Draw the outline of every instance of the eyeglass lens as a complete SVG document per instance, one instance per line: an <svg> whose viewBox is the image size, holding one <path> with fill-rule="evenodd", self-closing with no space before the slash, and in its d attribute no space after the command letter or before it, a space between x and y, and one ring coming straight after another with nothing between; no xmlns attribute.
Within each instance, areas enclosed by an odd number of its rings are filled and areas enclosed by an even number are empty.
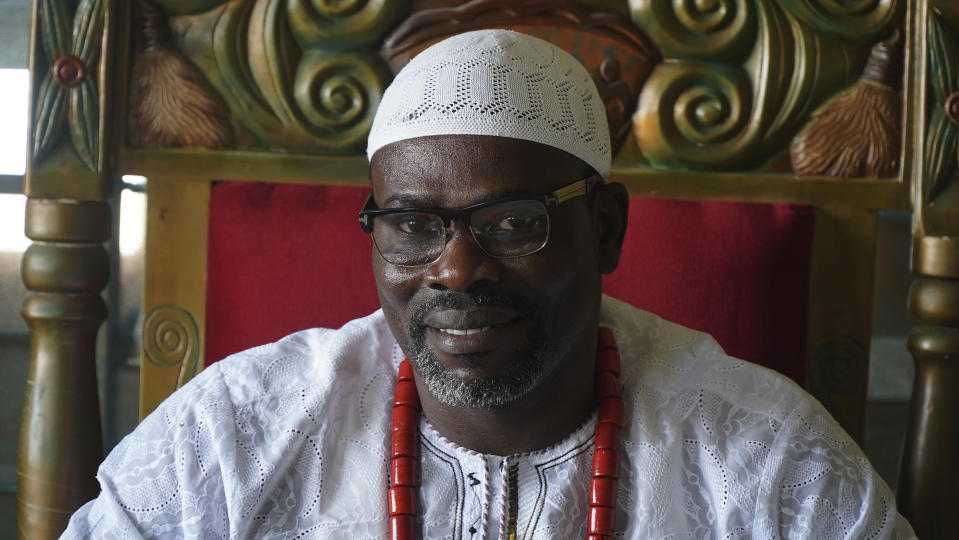
<svg viewBox="0 0 959 540"><path fill-rule="evenodd" d="M495 257L516 257L533 253L545 246L549 233L549 217L545 206L538 201L529 200L505 201L476 209L469 215L469 228L475 240L486 253ZM428 264L440 258L446 242L446 229L442 218L434 214L419 212L402 212L377 217L373 222L373 238L379 253L390 263L409 266Z"/></svg>

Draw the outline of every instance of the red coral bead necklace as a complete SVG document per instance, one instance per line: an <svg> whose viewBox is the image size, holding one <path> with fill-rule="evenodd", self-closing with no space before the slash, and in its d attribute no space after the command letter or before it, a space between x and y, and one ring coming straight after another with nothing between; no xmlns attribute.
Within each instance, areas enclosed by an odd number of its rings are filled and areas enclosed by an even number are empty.
<svg viewBox="0 0 959 540"><path fill-rule="evenodd" d="M624 408L619 382L620 366L619 353L612 333L608 328L600 327L598 338L595 381L595 397L599 409L595 435L586 540L599 540L612 536L615 526L616 487L619 467L618 433L623 424ZM416 496L418 485L417 465L419 460L418 419L420 404L410 363L405 358L399 366L397 382L392 408L390 462L390 486L388 490L389 530L388 535L389 540L413 540L416 512Z"/></svg>

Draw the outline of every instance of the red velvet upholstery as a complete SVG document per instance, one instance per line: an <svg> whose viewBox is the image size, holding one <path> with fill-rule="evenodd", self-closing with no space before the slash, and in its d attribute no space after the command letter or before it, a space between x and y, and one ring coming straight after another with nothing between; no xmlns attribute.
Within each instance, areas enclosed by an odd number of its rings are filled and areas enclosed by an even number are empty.
<svg viewBox="0 0 959 540"><path fill-rule="evenodd" d="M697 202L632 198L630 224L620 268L603 282L606 292L676 322L712 333L730 354L770 366L801 382L804 356L808 282L812 232L812 211L805 207L743 203ZM206 358L209 363L228 354L277 339L293 331L314 326L336 327L379 307L370 267L371 241L358 227L356 215L368 192L367 188L227 182L214 185L211 198L209 243Z"/></svg>

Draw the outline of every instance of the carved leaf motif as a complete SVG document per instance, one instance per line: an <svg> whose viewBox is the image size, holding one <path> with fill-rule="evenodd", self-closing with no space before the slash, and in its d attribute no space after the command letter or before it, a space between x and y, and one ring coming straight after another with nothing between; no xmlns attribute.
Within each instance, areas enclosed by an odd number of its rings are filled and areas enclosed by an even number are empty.
<svg viewBox="0 0 959 540"><path fill-rule="evenodd" d="M42 39L48 60L52 60L61 56L70 50L70 44L71 20L67 2L60 0L41 0L39 7L40 24Z"/></svg>
<svg viewBox="0 0 959 540"><path fill-rule="evenodd" d="M98 94L94 79L88 77L82 81L80 85L70 90L69 94L70 106L70 132L73 145L83 162L92 170L99 170L99 111Z"/></svg>
<svg viewBox="0 0 959 540"><path fill-rule="evenodd" d="M98 56L100 48L104 21L102 0L81 0L74 17L73 32L73 45L70 52L88 66L92 66Z"/></svg>
<svg viewBox="0 0 959 540"><path fill-rule="evenodd" d="M931 25L929 39L930 54L929 59L930 73L932 85L939 106L941 107L952 93L959 91L959 48L941 14L933 10L931 17Z"/></svg>
<svg viewBox="0 0 959 540"><path fill-rule="evenodd" d="M77 66L75 73L82 72L70 82L58 81L50 74L45 75L40 87L37 98L33 147L33 160L39 160L51 151L60 138L64 117L68 117L71 139L79 157L91 169L97 170L99 166L99 109L95 67L101 47L104 19L102 0L81 0L72 14L68 11L71 3L55 0L41 0L40 9L42 39L50 64L69 55Z"/></svg>
<svg viewBox="0 0 959 540"><path fill-rule="evenodd" d="M43 77L38 93L33 138L33 151L34 159L41 159L53 148L58 140L65 117L65 106L67 89L53 82L51 74L47 73Z"/></svg>
<svg viewBox="0 0 959 540"><path fill-rule="evenodd" d="M926 180L922 186L926 203L934 201L948 186L957 167L957 149L959 149L959 126L947 116L944 107L949 96L959 91L959 50L957 44L941 14L935 10L931 13L929 33L929 68L931 81L932 103L927 131L924 161Z"/></svg>
<svg viewBox="0 0 959 540"><path fill-rule="evenodd" d="M931 113L926 143L925 162L927 179L924 183L925 199L927 203L936 199L946 188L957 166L957 144L959 144L959 126L950 120L945 114L941 107L935 107Z"/></svg>
<svg viewBox="0 0 959 540"><path fill-rule="evenodd" d="M251 50L257 50L260 54L251 54L248 59L251 74L258 87L269 90L262 93L263 98L269 105L274 115L284 124L297 123L297 116L295 108L288 98L291 93L292 80L299 53L284 19L286 0L260 0L254 4L250 18L248 36Z"/></svg>

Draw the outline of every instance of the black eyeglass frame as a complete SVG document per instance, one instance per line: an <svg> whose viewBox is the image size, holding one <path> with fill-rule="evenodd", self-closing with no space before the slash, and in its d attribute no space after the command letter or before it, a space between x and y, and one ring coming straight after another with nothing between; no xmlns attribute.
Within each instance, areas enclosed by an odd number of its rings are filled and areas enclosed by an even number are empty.
<svg viewBox="0 0 959 540"><path fill-rule="evenodd" d="M505 197L458 208L432 208L412 207L377 209L372 192L370 193L362 210L357 214L362 230L367 234L373 234L373 221L376 217L400 213L418 213L434 215L442 219L444 226L444 245L450 239L446 231L451 228L453 218L467 225L474 240L481 249L490 256L496 258L513 258L518 256L502 256L489 253L476 237L476 233L470 223L471 214L480 209L499 204L517 201L533 201L541 203L545 207L548 217L558 205L576 197L589 195L597 185L602 185L605 179L597 173L586 176L545 195L538 195L519 193ZM535 250L519 256L531 255L544 248L549 241L549 231L542 245ZM437 261L439 257L423 264L408 265L398 264L398 266L412 267L425 266Z"/></svg>

